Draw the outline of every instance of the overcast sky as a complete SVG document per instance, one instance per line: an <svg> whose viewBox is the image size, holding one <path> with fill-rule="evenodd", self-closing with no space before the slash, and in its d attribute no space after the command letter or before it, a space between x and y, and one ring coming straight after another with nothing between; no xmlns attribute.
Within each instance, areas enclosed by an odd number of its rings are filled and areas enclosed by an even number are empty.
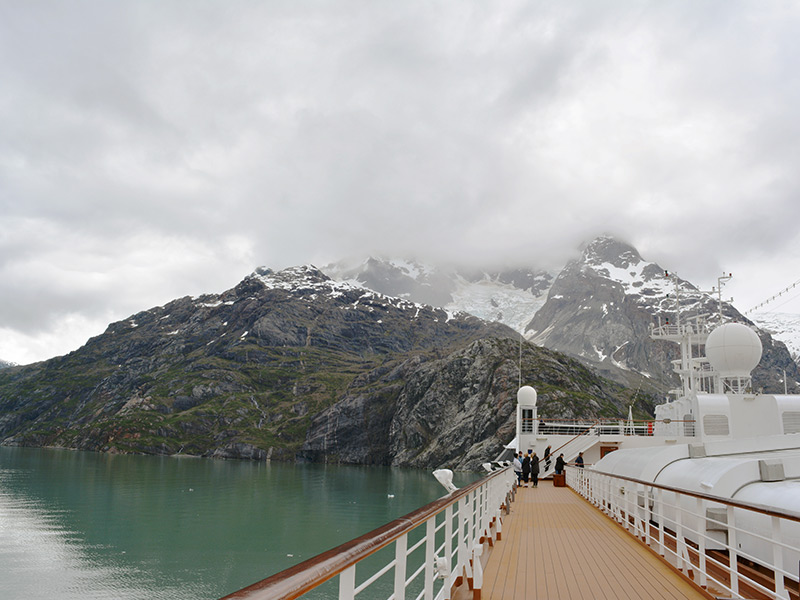
<svg viewBox="0 0 800 600"><path fill-rule="evenodd" d="M724 270L735 274L727 290L743 311L800 278L800 6L797 2L679 1L492 2L380 1L32 1L0 0L0 358L23 364L72 351L112 322L179 297L227 290L260 265L275 268L377 254L487 266L560 265L585 241L607 232L636 245L644 257L708 288ZM781 308L800 313L800 299Z"/></svg>

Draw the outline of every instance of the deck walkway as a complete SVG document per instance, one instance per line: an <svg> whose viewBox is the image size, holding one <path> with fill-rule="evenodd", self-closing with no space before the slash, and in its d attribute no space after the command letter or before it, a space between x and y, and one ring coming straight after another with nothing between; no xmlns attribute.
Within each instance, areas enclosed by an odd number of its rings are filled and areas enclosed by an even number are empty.
<svg viewBox="0 0 800 600"><path fill-rule="evenodd" d="M653 553L569 488L555 488L549 480L540 482L538 488L519 488L510 514L504 519L502 540L496 543L485 565L481 600L580 599L605 599L610 600L652 598L667 599L714 598L703 593L667 565Z"/></svg>

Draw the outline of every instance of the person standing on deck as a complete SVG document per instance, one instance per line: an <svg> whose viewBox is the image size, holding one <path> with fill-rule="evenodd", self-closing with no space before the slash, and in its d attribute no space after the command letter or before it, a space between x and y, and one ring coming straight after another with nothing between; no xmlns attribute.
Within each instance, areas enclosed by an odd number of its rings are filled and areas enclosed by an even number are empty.
<svg viewBox="0 0 800 600"><path fill-rule="evenodd" d="M565 462L563 457L563 453L558 456L555 463L555 473L560 475L564 472Z"/></svg>
<svg viewBox="0 0 800 600"><path fill-rule="evenodd" d="M576 467L583 468L584 466L583 452L579 452L579 456L575 459L575 463Z"/></svg>
<svg viewBox="0 0 800 600"><path fill-rule="evenodd" d="M551 461L551 446L547 446L547 447L544 452L545 467L545 471L548 471L550 469Z"/></svg>
<svg viewBox="0 0 800 600"><path fill-rule="evenodd" d="M524 487L527 487L528 480L530 475L531 467L530 450L528 454L522 459L522 472Z"/></svg>
<svg viewBox="0 0 800 600"><path fill-rule="evenodd" d="M521 459L522 455L522 452L518 452L514 457L513 462L513 468L516 475L518 479L517 486L521 485L523 480L522 465Z"/></svg>
<svg viewBox="0 0 800 600"><path fill-rule="evenodd" d="M533 487L538 487L538 477L540 470L539 459L534 451L531 461L531 471L532 475Z"/></svg>

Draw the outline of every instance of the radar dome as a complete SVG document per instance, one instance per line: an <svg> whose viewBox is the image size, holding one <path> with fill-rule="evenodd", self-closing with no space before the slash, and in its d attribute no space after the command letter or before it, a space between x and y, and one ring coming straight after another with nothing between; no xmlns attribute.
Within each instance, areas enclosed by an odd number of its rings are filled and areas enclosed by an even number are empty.
<svg viewBox="0 0 800 600"><path fill-rule="evenodd" d="M705 346L706 355L712 367L724 377L749 376L751 371L757 366L760 361L762 353L762 344L758 336L751 328L739 323L727 323L716 328L709 334Z"/></svg>
<svg viewBox="0 0 800 600"><path fill-rule="evenodd" d="M533 387L529 386L522 386L518 391L517 395L518 405L524 406L535 407L537 403L537 392Z"/></svg>

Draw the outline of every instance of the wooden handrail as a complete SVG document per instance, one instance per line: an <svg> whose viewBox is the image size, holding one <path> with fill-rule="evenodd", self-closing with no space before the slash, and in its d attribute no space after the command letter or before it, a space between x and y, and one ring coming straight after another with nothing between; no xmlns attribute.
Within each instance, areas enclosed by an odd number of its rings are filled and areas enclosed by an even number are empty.
<svg viewBox="0 0 800 600"><path fill-rule="evenodd" d="M493 472L478 480L376 529L253 584L224 597L220 600L293 600L337 575L352 565L379 550L447 508L494 478L502 474L510 467Z"/></svg>

